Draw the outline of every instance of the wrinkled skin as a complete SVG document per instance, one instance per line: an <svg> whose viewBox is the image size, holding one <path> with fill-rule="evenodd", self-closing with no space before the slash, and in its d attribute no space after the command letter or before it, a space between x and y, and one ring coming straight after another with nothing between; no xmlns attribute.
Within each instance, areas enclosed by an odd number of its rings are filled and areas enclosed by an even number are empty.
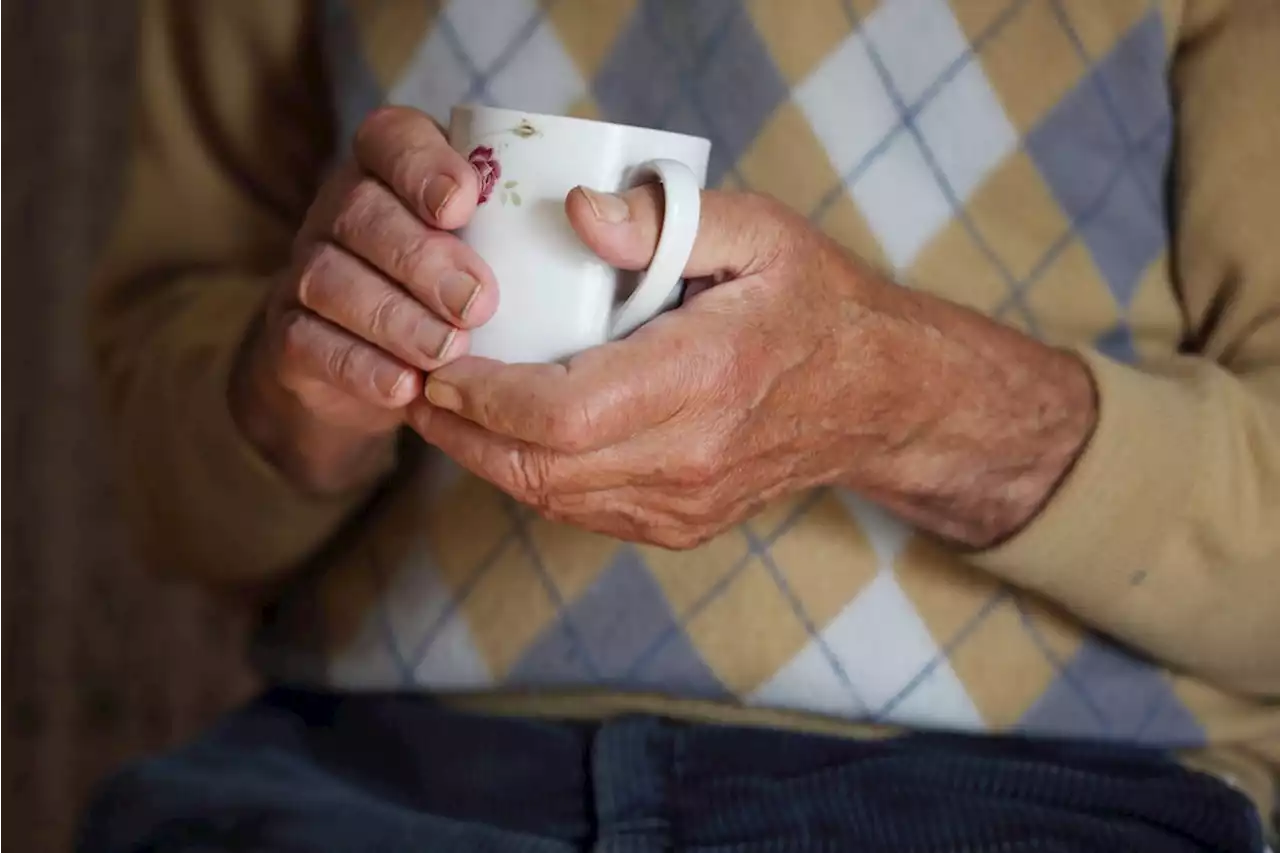
<svg viewBox="0 0 1280 853"><path fill-rule="evenodd" d="M625 539L674 548L694 547L754 513L767 500L821 484L849 484L934 532L978 548L1010 535L1034 513L1082 446L1092 423L1091 385L1081 362L965 310L887 283L793 213L769 199L749 194L706 192L699 237L686 271L706 288L625 340L588 350L564 364L511 366L476 358L461 358L429 376L425 401L410 406L410 422L421 435L467 468L550 518ZM576 191L567 199L569 218L586 244L616 267L642 268L651 257L660 227L661 191L647 186L616 197Z"/></svg>
<svg viewBox="0 0 1280 853"><path fill-rule="evenodd" d="M386 108L368 116L356 136L351 158L322 185L295 240L293 263L279 275L257 326L245 344L231 385L231 412L249 439L301 489L322 495L356 488L384 472L393 452L395 435L404 424L407 404L421 396L423 375L467 351L469 330L491 318L499 302L496 283L486 263L450 231L463 226L475 210L478 190L477 174L428 116L405 108Z"/></svg>
<svg viewBox="0 0 1280 853"><path fill-rule="evenodd" d="M463 466L549 517L617 537L674 548L690 548L727 529L772 498L822 484L848 485L925 529L973 548L1010 536L1037 512L1086 442L1097 412L1090 378L1081 361L944 300L909 291L889 282L778 203L758 195L707 191L699 236L686 270L698 293L624 340L597 347L558 365L507 365L466 355L469 331L491 318L501 296L488 265L452 234L474 214L479 187L475 172L429 118L412 110L390 107L367 118L356 138L352 159L323 186L297 237L294 262L282 273L253 333L245 342L230 390L231 411L249 440L299 488L323 496L369 485L392 465L395 436L406 424ZM616 197L574 190L566 200L569 218L584 243L612 265L636 270L647 265L660 230L660 192L647 186Z"/></svg>

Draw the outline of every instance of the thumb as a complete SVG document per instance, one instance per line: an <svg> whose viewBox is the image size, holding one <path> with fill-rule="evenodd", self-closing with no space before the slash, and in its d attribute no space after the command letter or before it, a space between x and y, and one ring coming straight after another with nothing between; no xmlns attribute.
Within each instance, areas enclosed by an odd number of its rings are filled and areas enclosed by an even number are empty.
<svg viewBox="0 0 1280 853"><path fill-rule="evenodd" d="M664 206L661 184L650 183L619 193L604 193L578 186L566 197L566 210L570 223L583 242L604 261L618 268L632 270L644 269L650 263L660 235ZM777 244L783 223L767 199L749 194L703 190L699 230L684 272L686 277L721 276L733 278L752 272Z"/></svg>

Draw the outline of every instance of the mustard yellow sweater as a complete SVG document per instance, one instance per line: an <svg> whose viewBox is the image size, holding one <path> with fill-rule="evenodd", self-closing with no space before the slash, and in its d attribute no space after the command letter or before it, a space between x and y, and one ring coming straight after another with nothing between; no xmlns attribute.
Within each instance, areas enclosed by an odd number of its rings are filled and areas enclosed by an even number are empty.
<svg viewBox="0 0 1280 853"><path fill-rule="evenodd" d="M1280 6L1272 0L891 0L637 4L629 1L457 2L442 16L422 2L160 2L144 2L135 143L127 196L90 305L90 334L125 476L124 498L147 556L161 570L212 583L270 588L278 594L257 650L270 676L352 689L385 688L446 692L475 707L567 715L639 710L860 732L907 726L1111 738L1180 750L1269 803L1280 746ZM365 111L388 100L443 115L463 99L672 128L713 140L712 182L773 194L901 282L971 306L1042 339L1083 351L1101 395L1098 430L1062 488L1028 529L989 553L958 555L920 536L858 496L830 488L794 496L711 543L684 554L628 545L543 521L466 475L412 436L377 490L322 500L295 491L237 434L225 401L229 366L314 191Z"/></svg>

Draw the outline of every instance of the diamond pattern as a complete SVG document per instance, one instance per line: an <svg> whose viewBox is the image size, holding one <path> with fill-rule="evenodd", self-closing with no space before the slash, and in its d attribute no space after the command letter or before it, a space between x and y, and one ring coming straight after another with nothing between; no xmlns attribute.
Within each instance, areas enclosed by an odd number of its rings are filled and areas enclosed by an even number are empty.
<svg viewBox="0 0 1280 853"><path fill-rule="evenodd" d="M663 46L669 61L675 64L682 73L695 71L710 64L709 54L730 19L739 14L739 5L735 3L724 3L719 0L686 0L680 3L671 3L660 0L642 0L639 15L651 36Z"/></svg>
<svg viewBox="0 0 1280 853"><path fill-rule="evenodd" d="M665 597L634 548L623 548L616 555L612 564L591 588L569 609L564 617L573 623L582 642L589 647L602 677L613 679L629 671L639 656L674 626L674 620Z"/></svg>
<svg viewBox="0 0 1280 853"><path fill-rule="evenodd" d="M728 699L734 696L716 677L684 631L674 631L658 645L653 653L646 655L636 668L619 680L619 686L644 691L660 690L697 698L712 699Z"/></svg>
<svg viewBox="0 0 1280 853"><path fill-rule="evenodd" d="M603 65L592 79L592 89L603 119L617 122L689 132L684 126L678 125L669 118L670 105L682 86L679 69L669 58L663 44L656 38L642 11L634 15L619 37L612 52L607 56ZM635 73L637 68L645 69L643 76Z"/></svg>
<svg viewBox="0 0 1280 853"><path fill-rule="evenodd" d="M400 79L387 94L386 100L392 104L411 106L426 112L443 125L447 125L451 108L467 97L474 77L450 48L442 29L435 29L415 53ZM367 104L357 107L365 112L377 104Z"/></svg>
<svg viewBox="0 0 1280 853"><path fill-rule="evenodd" d="M1172 142L1165 24L1157 12L1086 16L1056 0L948 4L942 0L889 0L780 6L767 0L628 0L599 8L585 0L452 0L416 42L398 40L407 62L398 75L361 65L349 15L328 15L330 49L340 53L335 91L341 124L351 129L375 102L383 79L388 100L417 106L443 120L456 100L473 99L544 112L572 112L703 135L714 141L710 182L765 190L797 208L864 257L939 295L995 314L1024 307L1018 326L1088 343L1115 358L1134 359L1136 332L1146 347L1159 347L1160 319L1178 316L1168 297L1166 193ZM794 496L699 549L680 553L622 545L544 521L455 469L431 464L395 520L423 542L396 548L376 618L347 618L351 642L329 660L329 677L353 686L409 682L429 689L590 684L743 701L854 718L877 717L916 726L1110 736L1183 746L1203 741L1203 730L1164 675L1120 648L1092 639L1067 617L1027 616L1029 600L960 565L947 549L924 545L901 521L844 489Z"/></svg>
<svg viewBox="0 0 1280 853"><path fill-rule="evenodd" d="M1082 219L1104 193L1125 160L1125 142L1109 116L1106 104L1095 86L1082 82L1064 97L1028 135L1024 143L1067 217L1075 222Z"/></svg>
<svg viewBox="0 0 1280 853"><path fill-rule="evenodd" d="M462 690L475 689L491 685L493 681L486 662L476 645L466 621L456 610L447 619L434 636L411 674L413 683L443 690Z"/></svg>
<svg viewBox="0 0 1280 853"><path fill-rule="evenodd" d="M822 637L864 702L874 711L880 711L899 695L917 675L936 659L939 650L911 603L899 587L891 572L881 572L822 632Z"/></svg>
<svg viewBox="0 0 1280 853"><path fill-rule="evenodd" d="M1057 731L1084 736L1150 742L1158 735L1158 742L1192 746L1203 743L1203 731L1177 699L1165 674L1150 664L1104 640L1092 640L1085 643L1023 719L1021 725L1028 731Z"/></svg>
<svg viewBox="0 0 1280 853"><path fill-rule="evenodd" d="M946 659L941 659L919 681L912 684L903 692L902 697L882 715L887 719L901 725L924 728L944 728L965 731L976 731L984 729L984 720L968 695L964 685Z"/></svg>
<svg viewBox="0 0 1280 853"><path fill-rule="evenodd" d="M657 0L644 0L620 37L615 49L592 82L603 116L611 120L669 129L707 137L713 144L707 182L718 184L789 92L750 20L737 4L698 2L677 6ZM636 74L636 68L646 68L645 74Z"/></svg>
<svg viewBox="0 0 1280 853"><path fill-rule="evenodd" d="M829 654L817 641L807 644L800 653L778 671L772 678L749 697L752 704L810 710L839 717L856 717L864 714L867 708L854 693L847 677L840 674L833 665Z"/></svg>
<svg viewBox="0 0 1280 853"><path fill-rule="evenodd" d="M1119 304L1127 309L1145 269L1163 252L1167 238L1163 223L1133 176L1124 173L1112 187L1098 213L1079 225L1080 235Z"/></svg>
<svg viewBox="0 0 1280 853"><path fill-rule="evenodd" d="M491 80L489 88L494 104L542 113L563 113L586 92L586 86L572 60L562 48L549 23L544 22L536 28L525 46Z"/></svg>
<svg viewBox="0 0 1280 853"><path fill-rule="evenodd" d="M848 175L865 162L901 123L901 118L872 63L865 39L856 35L845 40L796 90L793 97L804 113L838 173Z"/></svg>
<svg viewBox="0 0 1280 853"><path fill-rule="evenodd" d="M966 200L984 178L1017 147L1017 136L979 65L971 61L924 106L916 121L916 127L932 154L940 172L957 198Z"/></svg>
<svg viewBox="0 0 1280 853"><path fill-rule="evenodd" d="M953 208L931 171L919 143L912 135L901 134L892 139L889 145L875 157L851 188L851 194L882 246L886 257L895 271L906 270L924 247L952 218Z"/></svg>
<svg viewBox="0 0 1280 853"><path fill-rule="evenodd" d="M1172 163L1173 127L1172 116L1166 115L1138 138L1131 156L1131 173L1139 182L1152 207L1165 212L1168 208L1168 193Z"/></svg>
<svg viewBox="0 0 1280 853"><path fill-rule="evenodd" d="M400 651L410 668L417 666L414 650L425 647L443 619L456 608L450 590L426 555L419 553L413 560L414 570L397 573L388 584L384 594L386 623L394 636L407 640L410 645Z"/></svg>
<svg viewBox="0 0 1280 853"><path fill-rule="evenodd" d="M690 82L687 96L696 109L707 115L713 147L708 179L717 181L747 149L774 111L787 97L789 90L749 18L737 4L731 4L735 10L726 23L724 35L716 41L717 48L707 56L705 69Z"/></svg>
<svg viewBox="0 0 1280 853"><path fill-rule="evenodd" d="M1119 41L1111 53L1098 62L1093 72L1094 81L1103 90L1113 116L1126 138L1133 140L1142 136L1155 126L1167 123L1171 115L1171 105L1167 80L1167 54L1165 44L1165 28L1159 14L1154 9Z"/></svg>
<svg viewBox="0 0 1280 853"><path fill-rule="evenodd" d="M444 15L456 36L462 52L471 65L482 73L489 72L510 48L528 22L536 17L537 9L532 0L452 0L445 9Z"/></svg>
<svg viewBox="0 0 1280 853"><path fill-rule="evenodd" d="M561 617L531 645L526 653L511 669L504 680L505 684L513 687L569 685L593 681L596 670L577 634Z"/></svg>
<svg viewBox="0 0 1280 853"><path fill-rule="evenodd" d="M944 74L948 67L963 57L969 50L969 44L947 3L942 0L894 0L882 3L865 21L863 31L874 46L901 101L909 107L917 104L926 91Z"/></svg>

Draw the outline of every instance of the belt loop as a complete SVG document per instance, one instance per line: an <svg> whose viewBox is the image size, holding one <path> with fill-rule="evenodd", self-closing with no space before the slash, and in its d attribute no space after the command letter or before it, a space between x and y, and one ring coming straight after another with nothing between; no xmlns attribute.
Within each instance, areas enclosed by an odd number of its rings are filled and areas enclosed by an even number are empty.
<svg viewBox="0 0 1280 853"><path fill-rule="evenodd" d="M653 717L624 717L604 722L597 732L592 746L591 765L599 840L595 850L601 853L638 853L642 851L670 849L672 840L671 809L671 788L675 769L673 765L678 730L670 724Z"/></svg>

